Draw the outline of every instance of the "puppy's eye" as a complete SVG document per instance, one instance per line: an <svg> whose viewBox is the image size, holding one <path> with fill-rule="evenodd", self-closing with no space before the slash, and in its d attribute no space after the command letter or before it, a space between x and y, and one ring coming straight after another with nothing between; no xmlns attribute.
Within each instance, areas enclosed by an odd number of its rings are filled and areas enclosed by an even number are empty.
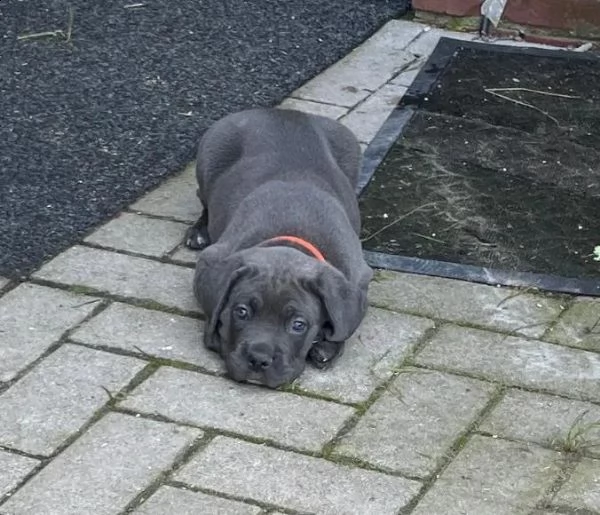
<svg viewBox="0 0 600 515"><path fill-rule="evenodd" d="M301 334L305 332L307 328L307 324L304 320L300 319L295 319L292 323L291 327L292 331L298 334Z"/></svg>
<svg viewBox="0 0 600 515"><path fill-rule="evenodd" d="M234 308L233 312L236 317L240 320L248 320L250 317L250 313L249 309L245 306L241 305L239 305Z"/></svg>

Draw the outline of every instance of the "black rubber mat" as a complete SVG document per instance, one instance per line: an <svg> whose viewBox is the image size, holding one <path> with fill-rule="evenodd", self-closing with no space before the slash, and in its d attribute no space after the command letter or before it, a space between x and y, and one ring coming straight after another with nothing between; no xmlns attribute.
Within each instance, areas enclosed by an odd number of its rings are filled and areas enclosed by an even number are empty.
<svg viewBox="0 0 600 515"><path fill-rule="evenodd" d="M250 1L216 0L133 0L90 2L86 0L8 0L0 3L0 275L17 277L25 275L46 260L74 243L90 230L192 159L198 139L210 123L225 114L245 107L274 105L300 85L349 52L389 19L404 12L407 3L394 0L272 0Z"/></svg>
<svg viewBox="0 0 600 515"><path fill-rule="evenodd" d="M600 295L600 59L561 50L549 51L466 43L443 39L367 153L363 182L371 178L361 197L364 248L368 251L372 264L434 275L443 275L496 284L516 284L553 290Z"/></svg>

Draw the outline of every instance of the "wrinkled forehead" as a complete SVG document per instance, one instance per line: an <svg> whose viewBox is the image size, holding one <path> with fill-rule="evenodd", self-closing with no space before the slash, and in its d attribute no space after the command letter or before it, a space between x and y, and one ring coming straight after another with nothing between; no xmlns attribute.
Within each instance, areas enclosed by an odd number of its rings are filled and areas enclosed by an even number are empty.
<svg viewBox="0 0 600 515"><path fill-rule="evenodd" d="M249 304L254 309L261 312L279 313L283 311L296 311L317 317L320 313L320 302L313 293L306 288L304 282L290 275L282 276L272 273L256 273L243 277L233 286L230 296L230 304L237 303Z"/></svg>

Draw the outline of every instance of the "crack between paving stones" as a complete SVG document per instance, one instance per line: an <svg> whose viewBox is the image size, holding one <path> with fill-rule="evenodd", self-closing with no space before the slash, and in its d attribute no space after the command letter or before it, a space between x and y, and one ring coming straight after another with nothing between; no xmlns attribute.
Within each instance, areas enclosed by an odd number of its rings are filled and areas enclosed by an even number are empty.
<svg viewBox="0 0 600 515"><path fill-rule="evenodd" d="M133 208L129 206L125 208L119 213L126 213L133 214L145 217L151 219L176 222L185 224L189 226L193 225L195 222L188 219L179 218L175 216L168 215L164 215L156 214ZM94 228L94 230L84 237L90 236L90 235L101 226L100 226ZM198 216L200 216L200 211L203 209L199 202L199 207L200 207ZM163 184L159 185L162 186Z"/></svg>
<svg viewBox="0 0 600 515"><path fill-rule="evenodd" d="M437 317L433 317L414 311L406 309L404 310L393 308L385 304L379 304L375 302L369 302L369 306L394 313L414 316L432 321L436 324L445 325L452 325L463 328L479 330L507 337L513 337L529 341L541 342L562 347L572 348L594 353L600 353L599 351L583 349L540 339L541 337L534 337L518 333L519 331L530 327L554 323L555 320L548 322L542 322L520 327L508 332L501 329L484 326L465 321L456 321ZM556 317L558 318L568 308L566 308Z"/></svg>
<svg viewBox="0 0 600 515"><path fill-rule="evenodd" d="M571 397L564 393L560 393L542 388L533 388L511 383L507 383L497 380L490 379L489 377L472 372L467 372L456 370L440 365L427 365L418 363L413 365L416 368L441 372L452 375L478 380L490 384L503 386L509 388L531 393L550 395L568 400L577 401L583 401L591 404L600 406L600 400L583 397Z"/></svg>
<svg viewBox="0 0 600 515"><path fill-rule="evenodd" d="M94 412L84 424L61 443L54 452L45 456L29 455L25 453L18 453L25 456L29 456L41 460L40 464L0 501L0 507L4 503L17 491L25 485L27 481L39 474L50 463L58 456L67 449L77 440L81 437L95 424L111 411L111 405L115 403L118 399L124 396L153 373L158 368L149 363L139 372L134 377L126 386L121 389L114 395L112 395L104 405Z"/></svg>
<svg viewBox="0 0 600 515"><path fill-rule="evenodd" d="M161 486L165 485L169 478L195 455L206 447L213 438L203 434L191 443L187 448L180 451L173 461L170 467L158 473L157 477L144 489L140 492L126 505L124 509L119 512L119 515L125 515L132 512L156 492Z"/></svg>
<svg viewBox="0 0 600 515"><path fill-rule="evenodd" d="M256 500L248 497L238 496L203 487L200 487L176 480L167 480L164 485L196 492L201 493L233 501L241 502L262 508L268 512L280 512L292 515L312 515L312 512L307 512L299 511Z"/></svg>
<svg viewBox="0 0 600 515"><path fill-rule="evenodd" d="M225 377L224 373L215 372L204 368L200 365L180 360L166 358L141 351L132 350L98 344L93 344L71 339L67 339L65 343L117 355L131 357L142 360L157 367L161 366L165 366L180 370L183 370L202 374L214 377Z"/></svg>
<svg viewBox="0 0 600 515"><path fill-rule="evenodd" d="M145 259L151 261L162 264L167 264L184 268L195 268L195 265L183 264L184 265L175 264L171 261L169 261L168 254L177 250L181 243L177 244L175 248L161 256L155 256L113 247L99 244L98 243L83 241L77 245L77 246L106 251L130 257Z"/></svg>
<svg viewBox="0 0 600 515"><path fill-rule="evenodd" d="M434 485L438 479L470 440L476 429L488 415L501 401L504 396L506 388L501 385L497 385L496 391L491 394L487 403L461 433L457 436L452 444L442 456L436 469L430 474L422 480L423 486L416 496L404 507L398 513L398 515L406 515L412 512L427 493Z"/></svg>
<svg viewBox="0 0 600 515"><path fill-rule="evenodd" d="M586 458L598 460L600 456L589 452L585 449L575 452L567 452L561 449L557 443L553 445L550 441L548 444L506 436L501 436L485 431L475 429L472 432L473 435L478 435L484 437L520 444L532 445L539 448L552 451L559 453L566 458Z"/></svg>
<svg viewBox="0 0 600 515"><path fill-rule="evenodd" d="M356 405L356 411L354 415L350 417L333 438L322 447L322 454L324 458L339 464L349 465L349 464L370 470L374 470L391 475L402 477L413 480L422 481L422 478L415 476L410 476L374 466L366 461L352 457L338 454L335 453L335 448L342 439L354 429L361 419L369 409L384 393L389 391L392 384L401 372L402 369L409 366L414 356L415 349L420 348L430 341L441 328L435 325L424 331L413 348L400 362L390 376L378 385L366 401Z"/></svg>
<svg viewBox="0 0 600 515"><path fill-rule="evenodd" d="M150 413L138 411L130 408L113 405L110 409L110 411L140 418L143 418L159 422L174 424L181 426L202 430L206 436L221 436L239 440L249 443L258 445L262 445L285 452L289 452L307 457L321 459L337 465L349 465L343 458L333 457L329 457L321 451L313 451L286 445L269 438L261 437L257 437L228 430L200 425L170 418L157 413ZM419 481L420 479L416 477L410 476L397 472L379 468L366 462L361 462L352 460L351 467L377 472L390 476Z"/></svg>
<svg viewBox="0 0 600 515"><path fill-rule="evenodd" d="M583 454L560 453L562 458L562 464L556 478L548 488L540 501L536 504L535 509L539 509L542 510L551 507L552 500L559 491L569 480L576 467L581 461L583 458ZM583 514L584 512L577 510L573 510L578 514Z"/></svg>
<svg viewBox="0 0 600 515"><path fill-rule="evenodd" d="M206 320L205 315L199 312L183 310L179 308L162 304L150 299L142 299L115 294L84 285L70 284L45 279L33 278L29 282L39 285L57 289L77 294L91 296L95 296L101 299L117 302L164 313L177 315L200 320Z"/></svg>
<svg viewBox="0 0 600 515"><path fill-rule="evenodd" d="M40 355L26 366L19 370L15 376L8 381L0 383L0 394L7 390L29 373L46 358L55 352L66 343L70 343L69 338L72 332L79 328L83 324L87 322L98 314L105 310L110 303L100 299L98 305L93 308L91 312L78 323L64 331L55 342L51 343Z"/></svg>

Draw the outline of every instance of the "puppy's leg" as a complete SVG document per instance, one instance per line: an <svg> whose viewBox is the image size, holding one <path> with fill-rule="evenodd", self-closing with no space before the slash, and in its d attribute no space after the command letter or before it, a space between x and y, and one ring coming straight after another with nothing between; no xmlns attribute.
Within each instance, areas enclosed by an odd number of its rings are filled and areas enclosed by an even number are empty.
<svg viewBox="0 0 600 515"><path fill-rule="evenodd" d="M193 250L202 250L211 244L208 232L208 211L205 207L202 214L195 224L186 231L185 242L187 247Z"/></svg>
<svg viewBox="0 0 600 515"><path fill-rule="evenodd" d="M310 350L307 357L308 362L316 368L323 370L329 368L343 353L345 346L345 342L332 342L325 340L316 340Z"/></svg>

